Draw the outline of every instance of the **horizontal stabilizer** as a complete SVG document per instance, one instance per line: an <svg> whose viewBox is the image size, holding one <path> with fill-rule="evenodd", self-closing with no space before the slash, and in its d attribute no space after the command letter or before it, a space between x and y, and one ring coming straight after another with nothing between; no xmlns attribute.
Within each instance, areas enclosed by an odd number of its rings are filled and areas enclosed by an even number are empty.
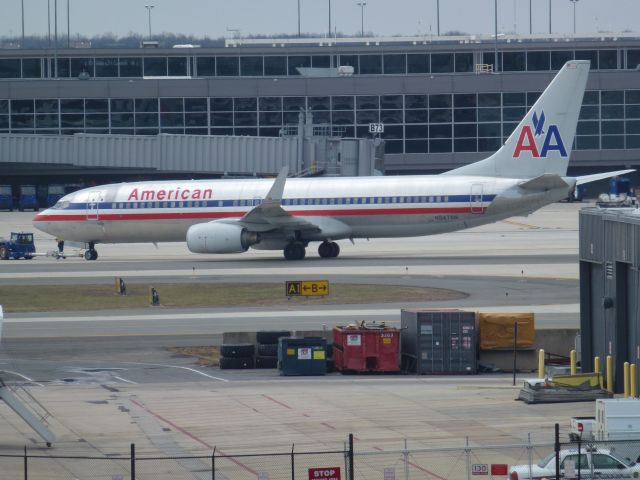
<svg viewBox="0 0 640 480"><path fill-rule="evenodd" d="M561 188L566 188L570 186L566 182L561 176L550 174L545 174L520 183L517 186L523 189L533 191L544 191Z"/></svg>
<svg viewBox="0 0 640 480"><path fill-rule="evenodd" d="M580 185L589 183L603 179L609 178L630 173L635 171L635 169L625 169L627 170L622 170L588 175L576 177L576 185Z"/></svg>

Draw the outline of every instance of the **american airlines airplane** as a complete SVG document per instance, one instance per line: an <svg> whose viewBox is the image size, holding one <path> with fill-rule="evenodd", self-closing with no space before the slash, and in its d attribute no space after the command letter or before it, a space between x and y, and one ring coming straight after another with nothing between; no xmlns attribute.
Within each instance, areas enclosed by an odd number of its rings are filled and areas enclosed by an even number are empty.
<svg viewBox="0 0 640 480"><path fill-rule="evenodd" d="M100 243L165 242L186 241L190 252L220 254L243 252L249 249L283 250L285 259L302 260L310 243L319 241L318 254L323 258L337 257L340 249L335 240L363 238L421 236L455 231L494 222L516 215L527 215L543 206L567 197L577 185L633 171L625 170L572 178L566 174L589 69L589 61L574 60L566 63L500 149L488 158L439 175L383 177L297 178L287 179L287 168L283 169L276 179L159 181L114 184L88 188L65 196L54 206L37 214L33 221L35 227L64 240L84 243L87 248L84 255L87 260L96 260L98 256L95 246Z"/></svg>

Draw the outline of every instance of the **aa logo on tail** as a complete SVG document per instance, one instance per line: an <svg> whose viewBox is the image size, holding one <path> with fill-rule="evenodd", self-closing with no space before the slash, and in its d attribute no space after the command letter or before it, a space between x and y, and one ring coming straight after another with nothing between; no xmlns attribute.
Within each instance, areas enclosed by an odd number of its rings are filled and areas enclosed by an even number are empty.
<svg viewBox="0 0 640 480"><path fill-rule="evenodd" d="M522 152L530 152L533 158L546 158L549 151L558 151L561 157L567 157L566 149L558 128L556 124L549 124L545 133L545 115L543 110L539 117L535 110L532 117L532 125L524 125L521 129L512 158L519 158ZM539 148L536 139L544 137L541 148Z"/></svg>

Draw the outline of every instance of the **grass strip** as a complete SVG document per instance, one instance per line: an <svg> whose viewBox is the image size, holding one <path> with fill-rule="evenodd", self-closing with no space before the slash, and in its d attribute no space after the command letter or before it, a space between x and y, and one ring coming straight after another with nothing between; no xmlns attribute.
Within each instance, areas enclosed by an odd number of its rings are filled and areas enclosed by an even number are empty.
<svg viewBox="0 0 640 480"><path fill-rule="evenodd" d="M291 305L317 305L439 301L465 298L468 294L452 290L423 287L392 285L358 284L331 284L330 295L323 297L286 297L284 283L177 283L175 284L153 284L159 294L161 306L171 308L216 307L249 307ZM82 311L139 308L149 306L149 285L131 284L127 286L127 296L116 295L114 286L106 285L79 284L68 285L0 286L0 303L6 312Z"/></svg>

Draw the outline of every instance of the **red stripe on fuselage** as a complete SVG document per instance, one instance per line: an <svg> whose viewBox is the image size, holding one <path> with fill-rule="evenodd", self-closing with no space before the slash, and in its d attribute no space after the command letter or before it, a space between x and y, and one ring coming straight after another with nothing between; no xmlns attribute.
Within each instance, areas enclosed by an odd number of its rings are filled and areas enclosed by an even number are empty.
<svg viewBox="0 0 640 480"><path fill-rule="evenodd" d="M472 207L453 207L449 208L420 208L374 209L306 210L294 211L289 209L288 213L295 216L368 216L391 215L412 215L455 214L472 213ZM210 212L177 212L155 213L109 213L96 215L100 221L124 221L157 220L204 219L242 218L248 211L232 212ZM45 215L41 213L35 216L34 221L88 221L87 214L77 215ZM473 207L473 212L481 213L477 210L485 211L487 207Z"/></svg>

